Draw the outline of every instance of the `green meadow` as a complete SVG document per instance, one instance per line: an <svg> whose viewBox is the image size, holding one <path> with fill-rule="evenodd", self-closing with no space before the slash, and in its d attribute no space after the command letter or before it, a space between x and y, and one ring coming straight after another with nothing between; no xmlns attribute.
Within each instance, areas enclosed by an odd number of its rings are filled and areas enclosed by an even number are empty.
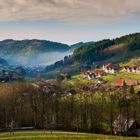
<svg viewBox="0 0 140 140"><path fill-rule="evenodd" d="M134 79L140 81L140 74L131 73L125 72L121 72L113 74L109 74L107 75L102 77L104 81L105 80L108 81L112 83L114 83L115 80L119 78L125 78Z"/></svg>
<svg viewBox="0 0 140 140"><path fill-rule="evenodd" d="M65 132L53 132L51 135L51 132L37 131L32 131L28 132L21 132L7 133L9 132L4 133L0 133L0 140L137 140L140 138L132 137L127 137L111 136L103 135L91 134L81 133Z"/></svg>

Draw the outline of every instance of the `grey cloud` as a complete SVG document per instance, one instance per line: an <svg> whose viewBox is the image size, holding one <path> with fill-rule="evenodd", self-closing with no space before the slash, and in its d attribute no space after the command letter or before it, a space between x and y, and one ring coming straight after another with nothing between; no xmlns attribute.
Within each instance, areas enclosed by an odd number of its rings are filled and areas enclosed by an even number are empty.
<svg viewBox="0 0 140 140"><path fill-rule="evenodd" d="M140 9L140 1L138 0L0 0L0 21L19 20L56 20L66 22L99 22L110 21L125 20L133 18L137 18L139 17Z"/></svg>

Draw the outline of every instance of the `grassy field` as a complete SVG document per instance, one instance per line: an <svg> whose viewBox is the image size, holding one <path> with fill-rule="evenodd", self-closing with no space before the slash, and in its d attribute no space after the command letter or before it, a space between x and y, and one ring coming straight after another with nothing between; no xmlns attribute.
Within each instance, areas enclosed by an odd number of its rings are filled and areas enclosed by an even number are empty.
<svg viewBox="0 0 140 140"><path fill-rule="evenodd" d="M85 85L97 83L98 80L95 79L93 80L84 79L82 74L79 74L77 75L72 76L72 79L68 81L68 83L74 86L77 84L79 85L80 84L87 84Z"/></svg>
<svg viewBox="0 0 140 140"><path fill-rule="evenodd" d="M102 135L90 134L81 133L65 132L54 132L51 134L50 132L36 131L32 131L28 132L23 132L7 133L0 133L0 140L139 140L139 138L131 137L121 137L115 136L117 137L111 136Z"/></svg>
<svg viewBox="0 0 140 140"><path fill-rule="evenodd" d="M135 79L139 81L140 81L140 74L131 73L125 72L117 72L119 73L112 74L108 74L105 76L103 76L100 78L106 81L110 82L114 84L115 80L119 78L126 78ZM92 83L96 83L99 81L96 79L90 80L84 79L82 74L77 75L73 76L71 82L77 82L79 79L79 83L91 84Z"/></svg>
<svg viewBox="0 0 140 140"><path fill-rule="evenodd" d="M130 73L124 72L121 72L113 74L109 74L107 75L102 77L104 81L105 80L108 81L112 83L114 83L115 80L119 78L125 78L134 79L140 81L140 74Z"/></svg>

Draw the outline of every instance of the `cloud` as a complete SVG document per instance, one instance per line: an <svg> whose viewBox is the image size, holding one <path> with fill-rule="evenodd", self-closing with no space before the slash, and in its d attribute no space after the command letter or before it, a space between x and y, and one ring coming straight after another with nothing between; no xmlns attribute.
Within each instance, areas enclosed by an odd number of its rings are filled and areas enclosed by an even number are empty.
<svg viewBox="0 0 140 140"><path fill-rule="evenodd" d="M0 0L0 21L7 21L28 20L46 20L44 21L52 20L66 22L85 22L90 23L88 22L94 23L103 22L114 21L127 20L140 17L140 4L139 0Z"/></svg>

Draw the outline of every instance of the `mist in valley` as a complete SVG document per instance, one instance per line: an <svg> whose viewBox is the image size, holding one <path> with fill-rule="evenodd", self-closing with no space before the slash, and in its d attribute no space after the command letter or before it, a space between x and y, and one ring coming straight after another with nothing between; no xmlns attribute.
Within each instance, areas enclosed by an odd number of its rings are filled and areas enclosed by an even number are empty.
<svg viewBox="0 0 140 140"><path fill-rule="evenodd" d="M54 64L56 61L63 60L65 56L71 55L72 53L71 51L67 51L65 52L55 52L41 53L31 56L20 55L12 56L11 55L3 56L4 59L8 61L7 62L10 64L8 65L15 65L30 66L44 66L44 67L48 65Z"/></svg>

